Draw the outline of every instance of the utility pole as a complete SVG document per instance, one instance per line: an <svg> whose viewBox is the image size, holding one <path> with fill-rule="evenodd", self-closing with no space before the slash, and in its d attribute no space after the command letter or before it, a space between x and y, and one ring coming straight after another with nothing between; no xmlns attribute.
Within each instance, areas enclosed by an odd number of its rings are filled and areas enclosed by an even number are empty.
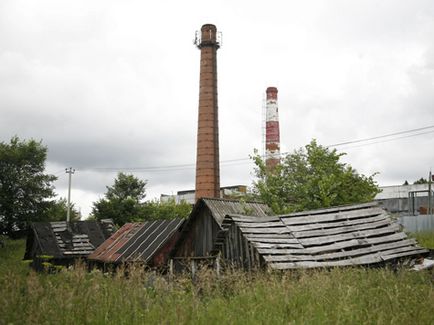
<svg viewBox="0 0 434 325"><path fill-rule="evenodd" d="M429 215L433 214L432 207L433 209L432 194L432 174L431 169L429 173L428 184L428 213Z"/></svg>
<svg viewBox="0 0 434 325"><path fill-rule="evenodd" d="M74 174L76 170L71 167L68 168L66 168L65 171L68 175L69 173L68 193L67 208L67 222L71 221L70 220L71 200L70 202L71 190L71 184L72 174Z"/></svg>

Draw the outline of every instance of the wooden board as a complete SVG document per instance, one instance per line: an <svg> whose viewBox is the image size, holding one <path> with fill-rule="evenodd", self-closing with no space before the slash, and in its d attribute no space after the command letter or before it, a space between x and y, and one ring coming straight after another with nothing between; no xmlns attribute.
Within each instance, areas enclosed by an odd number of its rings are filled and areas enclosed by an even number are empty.
<svg viewBox="0 0 434 325"><path fill-rule="evenodd" d="M357 210L364 209L372 207L377 207L379 206L378 202L367 202L369 203L364 203L355 205L351 205L320 209L293 213L286 215L282 215L282 217L286 217L309 216L321 214L335 213L338 212L352 210Z"/></svg>
<svg viewBox="0 0 434 325"><path fill-rule="evenodd" d="M297 232L293 232L293 235L297 238L302 238L320 236L334 235L336 234L352 232L362 230L373 229L386 226L392 224L392 222L390 219L386 219L380 221L353 225L341 227L337 227L329 229L313 230Z"/></svg>
<svg viewBox="0 0 434 325"><path fill-rule="evenodd" d="M295 232L321 229L325 229L337 227L343 227L353 225L368 223L375 222L387 219L390 219L389 215L385 213L381 213L383 214L377 216L371 217L366 217L359 219L355 219L336 222L326 222L309 224L296 226L295 225L287 226L290 230Z"/></svg>
<svg viewBox="0 0 434 325"><path fill-rule="evenodd" d="M321 245L329 243L342 241L351 239L383 235L383 234L392 233L400 230L399 225L395 224L389 226L381 228L374 229L372 230L358 231L336 235L326 236L322 237L306 238L299 239L300 243L304 246L308 246Z"/></svg>
<svg viewBox="0 0 434 325"><path fill-rule="evenodd" d="M233 214L227 216L233 220L239 222L255 222L253 223L260 222L279 222L280 220L280 218L275 216L263 217L250 216L238 215L231 215Z"/></svg>
<svg viewBox="0 0 434 325"><path fill-rule="evenodd" d="M287 233L288 234L291 232L287 227L283 226L280 227L268 228L240 228L241 231L245 234L254 234L252 233L261 234L283 234Z"/></svg>
<svg viewBox="0 0 434 325"><path fill-rule="evenodd" d="M372 246L351 250L331 253L318 255L308 254L310 255L301 255L306 253L303 249L297 250L290 250L294 252L282 256L280 250L274 249L260 249L259 251L264 254L264 259L269 262L284 261L292 262L293 261L322 261L345 258L353 257L357 256L370 254L372 253L386 251L391 249L404 248L411 250L413 249L416 242L414 239L410 239L397 242Z"/></svg>
<svg viewBox="0 0 434 325"><path fill-rule="evenodd" d="M281 248L279 249L294 248L301 249L304 247L300 244L294 243L267 243L259 242L255 242L251 244L258 249L261 248Z"/></svg>
<svg viewBox="0 0 434 325"><path fill-rule="evenodd" d="M359 210L340 212L318 215L313 215L298 217L281 217L282 222L288 225L295 225L310 224L322 222L330 222L342 220L346 220L359 218L363 218L372 216L381 215L384 210L375 206L374 208L370 208Z"/></svg>
<svg viewBox="0 0 434 325"><path fill-rule="evenodd" d="M261 228L276 227L280 227L285 226L280 220L279 221L271 222L237 222L237 225L242 228Z"/></svg>
<svg viewBox="0 0 434 325"><path fill-rule="evenodd" d="M300 242L296 239L287 237L289 238L284 239L282 238L275 239L277 238L259 238L251 239L250 241L253 243L278 243L285 244L283 243L297 244L301 246Z"/></svg>
<svg viewBox="0 0 434 325"><path fill-rule="evenodd" d="M429 252L429 250L422 248L420 248L414 251L405 252L394 254L382 256L382 259L385 261L398 258L401 257L417 254L428 254Z"/></svg>
<svg viewBox="0 0 434 325"><path fill-rule="evenodd" d="M67 251L63 252L63 253L65 256L68 255L88 255L92 253L94 251L92 250L82 250L72 251L71 250Z"/></svg>
<svg viewBox="0 0 434 325"><path fill-rule="evenodd" d="M333 261L326 261L322 262L316 261L307 261L284 263L269 263L270 267L274 269L281 269L304 268L312 268L327 267L342 266L361 265L372 264L381 262L395 258L399 257L425 253L427 251L419 248L411 247L402 247L404 248L397 249L366 255L360 257L343 260Z"/></svg>
<svg viewBox="0 0 434 325"><path fill-rule="evenodd" d="M405 233L401 232L396 234L386 236L370 238L356 239L316 247L303 248L303 251L307 254L317 254L326 252L330 252L342 249L361 246L372 245L380 243L385 243L389 242L398 241L407 238ZM255 243L255 245L258 249L261 248L267 249L268 248L272 249L273 248L280 249L291 248L287 244L271 243ZM287 254L292 254L292 252L288 252ZM285 253L282 251L283 255Z"/></svg>
<svg viewBox="0 0 434 325"><path fill-rule="evenodd" d="M252 240L264 238L268 238L283 239L294 238L291 234L287 235L289 234L258 234L252 233L254 234L245 234L245 237L250 240Z"/></svg>

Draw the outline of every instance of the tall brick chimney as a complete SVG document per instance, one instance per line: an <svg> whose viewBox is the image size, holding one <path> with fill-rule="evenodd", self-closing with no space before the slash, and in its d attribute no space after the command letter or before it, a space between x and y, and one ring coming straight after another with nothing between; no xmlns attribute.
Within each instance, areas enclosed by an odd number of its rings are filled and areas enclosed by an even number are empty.
<svg viewBox="0 0 434 325"><path fill-rule="evenodd" d="M218 117L217 84L217 50L220 46L217 36L217 31L216 26L209 24L204 24L201 29L200 38L196 38L196 45L201 50L200 71L200 84L199 103L198 122L197 145L196 170L196 181L195 196L196 200L202 197L220 197L219 146Z"/></svg>
<svg viewBox="0 0 434 325"><path fill-rule="evenodd" d="M280 139L279 124L278 111L277 96L278 90L274 87L268 87L266 90L266 165L268 169L273 169L280 161Z"/></svg>

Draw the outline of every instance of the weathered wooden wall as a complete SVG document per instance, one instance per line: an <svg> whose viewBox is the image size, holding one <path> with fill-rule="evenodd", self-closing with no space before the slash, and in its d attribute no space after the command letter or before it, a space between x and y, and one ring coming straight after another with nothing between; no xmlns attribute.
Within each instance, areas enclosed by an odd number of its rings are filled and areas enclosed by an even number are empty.
<svg viewBox="0 0 434 325"><path fill-rule="evenodd" d="M240 229L236 224L232 224L229 228L220 248L222 258L228 263L232 264L237 267L247 269L247 270L258 269L264 266L264 262L263 258L259 255L257 250L247 239L240 230Z"/></svg>
<svg viewBox="0 0 434 325"><path fill-rule="evenodd" d="M198 215L187 227L185 236L181 240L173 256L176 257L190 257L194 256L199 257L207 256L211 253L216 237L220 230L220 226L219 225L212 216L210 211L207 207L200 211Z"/></svg>

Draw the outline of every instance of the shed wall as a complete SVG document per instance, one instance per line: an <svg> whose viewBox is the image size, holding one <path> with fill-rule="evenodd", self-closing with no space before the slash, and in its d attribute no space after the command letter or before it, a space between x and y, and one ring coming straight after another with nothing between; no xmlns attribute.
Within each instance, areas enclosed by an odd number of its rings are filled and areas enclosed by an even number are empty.
<svg viewBox="0 0 434 325"><path fill-rule="evenodd" d="M213 249L213 246L218 233L221 229L220 227L211 214L210 209L204 208L189 226L188 232L174 255L176 257L197 257L208 256Z"/></svg>
<svg viewBox="0 0 434 325"><path fill-rule="evenodd" d="M239 228L234 224L232 224L227 231L225 238L221 247L221 254L224 260L228 263L239 268L243 268L247 270L257 269L261 268L264 264L263 260L258 253L257 249L245 238Z"/></svg>

